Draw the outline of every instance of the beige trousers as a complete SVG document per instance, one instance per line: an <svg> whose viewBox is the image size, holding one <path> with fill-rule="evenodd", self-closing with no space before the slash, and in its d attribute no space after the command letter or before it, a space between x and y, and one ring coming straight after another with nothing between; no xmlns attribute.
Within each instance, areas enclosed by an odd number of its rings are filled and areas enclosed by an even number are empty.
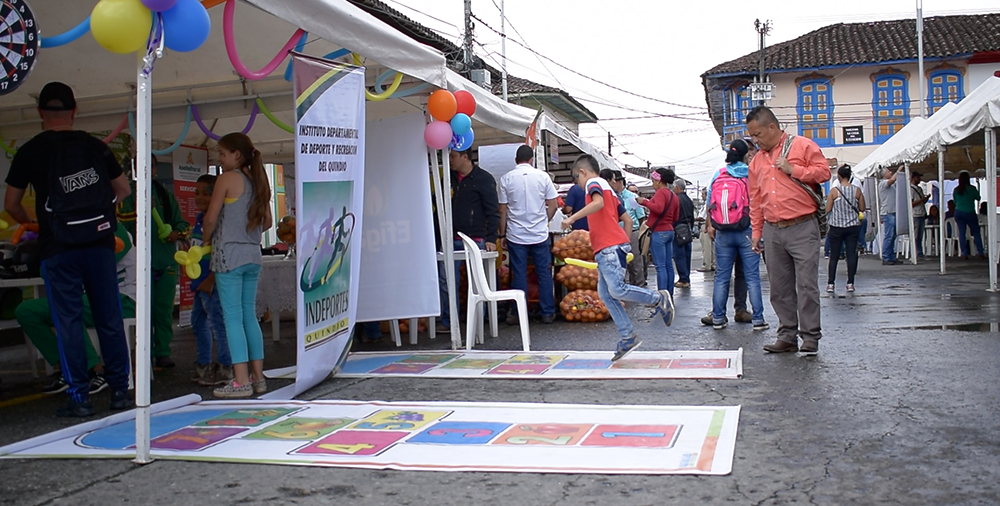
<svg viewBox="0 0 1000 506"><path fill-rule="evenodd" d="M773 309L779 320L777 335L778 340L798 344L798 336L805 340L817 340L821 339L820 298L818 285L820 244L818 221L809 220L783 229L765 222L763 230L766 262L770 285L770 299Z"/></svg>

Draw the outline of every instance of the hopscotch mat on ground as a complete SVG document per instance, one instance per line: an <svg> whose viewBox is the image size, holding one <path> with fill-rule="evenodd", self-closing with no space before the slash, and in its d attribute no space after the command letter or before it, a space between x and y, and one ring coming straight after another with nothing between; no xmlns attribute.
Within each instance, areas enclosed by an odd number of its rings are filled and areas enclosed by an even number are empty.
<svg viewBox="0 0 1000 506"><path fill-rule="evenodd" d="M742 348L734 350L665 351L635 352L616 362L611 361L612 352L596 351L498 352L488 351L458 352L365 352L351 353L336 377L349 378L386 376L438 378L537 379L736 379L742 376ZM289 379L294 378L294 368L267 371L267 377Z"/></svg>
<svg viewBox="0 0 1000 506"><path fill-rule="evenodd" d="M740 406L616 406L520 403L306 401L221 401L197 402L197 396L187 396L188 405L180 401L153 415L151 422L151 445L154 458L179 460L407 470L548 473L651 474L689 474L724 475L731 472ZM76 426L0 449L0 458L134 458L134 419L109 418Z"/></svg>

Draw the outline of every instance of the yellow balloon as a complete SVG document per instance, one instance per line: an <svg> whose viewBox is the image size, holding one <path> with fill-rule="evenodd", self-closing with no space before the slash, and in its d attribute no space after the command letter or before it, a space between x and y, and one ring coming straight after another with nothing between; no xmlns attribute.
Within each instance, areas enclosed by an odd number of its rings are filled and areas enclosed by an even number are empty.
<svg viewBox="0 0 1000 506"><path fill-rule="evenodd" d="M202 271L201 265L198 263L191 264L187 264L186 271L188 278L195 280L201 277Z"/></svg>
<svg viewBox="0 0 1000 506"><path fill-rule="evenodd" d="M95 40L103 47L112 52L125 54L134 52L145 47L152 27L152 12L142 4L141 0L101 0L93 9L90 20L90 29Z"/></svg>
<svg viewBox="0 0 1000 506"><path fill-rule="evenodd" d="M187 265L188 261L188 253L184 251L176 251L174 256L174 260L179 264L183 266L183 265Z"/></svg>
<svg viewBox="0 0 1000 506"><path fill-rule="evenodd" d="M0 219L0 229L6 230L5 229L9 228L9 223L4 220Z"/></svg>
<svg viewBox="0 0 1000 506"><path fill-rule="evenodd" d="M568 258L564 259L565 264L577 266L588 269L597 269L597 263L595 262L581 260L573 258ZM626 262L631 262L635 256L631 253L627 253Z"/></svg>

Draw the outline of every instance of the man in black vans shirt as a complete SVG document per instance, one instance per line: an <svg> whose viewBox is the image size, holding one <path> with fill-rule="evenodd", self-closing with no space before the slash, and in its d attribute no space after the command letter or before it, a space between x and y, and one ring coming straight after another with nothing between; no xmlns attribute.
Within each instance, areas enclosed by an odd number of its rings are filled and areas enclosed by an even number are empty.
<svg viewBox="0 0 1000 506"><path fill-rule="evenodd" d="M130 194L128 181L113 153L104 143L83 131L72 129L77 105L72 89L63 83L50 82L41 91L37 105L45 130L23 145L14 156L8 176L4 208L19 223L32 222L21 201L29 184L35 192L35 210L39 226L38 244L46 290L54 317L63 377L68 384L71 401L57 411L57 416L86 417L95 414L89 398L89 381L83 332L82 299L85 289L91 305L106 373L105 377L112 389L110 408L114 410L131 409L134 405L127 392L130 362L119 299L115 257L115 229L114 202ZM104 211L110 205L110 215Z"/></svg>

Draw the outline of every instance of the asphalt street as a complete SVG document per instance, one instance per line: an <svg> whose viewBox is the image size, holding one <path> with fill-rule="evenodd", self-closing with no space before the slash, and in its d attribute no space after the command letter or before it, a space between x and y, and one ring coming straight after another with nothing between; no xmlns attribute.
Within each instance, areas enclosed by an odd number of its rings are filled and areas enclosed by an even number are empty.
<svg viewBox="0 0 1000 506"><path fill-rule="evenodd" d="M823 337L818 357L765 354L760 347L772 341L777 322L763 288L769 331L753 332L748 324L732 323L723 331L700 325L699 320L711 307L712 274L693 273L691 289L676 289L677 318L669 329L641 308L629 308L647 350L745 349L742 380L517 381L384 378L372 379L329 379L301 397L307 399L494 401L596 404L742 405L733 471L729 476L634 476L410 472L159 461L142 467L125 460L0 460L0 505L213 504L266 504L439 505L500 504L536 505L789 504L1000 504L1000 385L1000 294L987 292L987 265L980 261L953 261L946 276L937 274L937 263L883 267L874 256L862 260L855 294L845 294L843 261L837 294L822 294ZM45 379L32 380L25 370L23 347L0 349L0 446L73 424L52 416L62 397L32 398ZM617 337L613 323L588 324L557 321L554 325L531 324L533 350L613 350ZM196 347L191 332L178 332L175 348L176 369L158 371L153 386L154 402L196 391L207 398L211 391L189 382ZM294 363L293 322L282 323L283 341L273 344L264 324L268 368ZM485 348L514 350L520 347L518 330L501 323L501 336L487 340ZM423 333L418 349L447 349L447 338L428 339ZM106 392L95 397L95 408L106 411ZM396 349L390 342L365 346L369 350ZM821 261L821 289L825 284L826 261Z"/></svg>

